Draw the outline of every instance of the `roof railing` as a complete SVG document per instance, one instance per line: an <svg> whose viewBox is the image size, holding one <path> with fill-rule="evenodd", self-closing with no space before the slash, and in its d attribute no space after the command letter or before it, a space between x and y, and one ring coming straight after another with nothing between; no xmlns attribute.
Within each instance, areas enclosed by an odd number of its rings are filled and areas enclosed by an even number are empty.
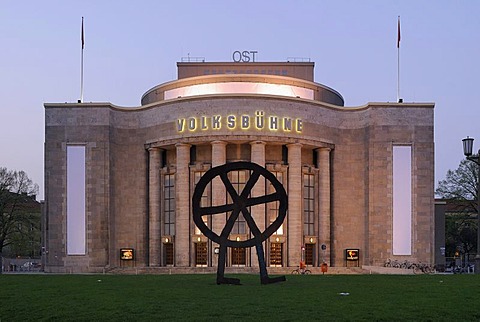
<svg viewBox="0 0 480 322"><path fill-rule="evenodd" d="M287 57L287 62L310 62L310 58L300 57Z"/></svg>
<svg viewBox="0 0 480 322"><path fill-rule="evenodd" d="M205 57L192 57L189 56L185 57L181 57L181 62L205 62Z"/></svg>

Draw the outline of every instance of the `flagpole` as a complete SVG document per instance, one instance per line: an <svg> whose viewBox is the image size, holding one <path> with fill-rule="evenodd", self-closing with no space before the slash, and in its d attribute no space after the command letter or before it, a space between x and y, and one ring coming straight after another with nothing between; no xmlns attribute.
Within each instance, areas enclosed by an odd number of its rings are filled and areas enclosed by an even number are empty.
<svg viewBox="0 0 480 322"><path fill-rule="evenodd" d="M401 102L400 93L400 16L398 16L397 31L397 102L399 103Z"/></svg>
<svg viewBox="0 0 480 322"><path fill-rule="evenodd" d="M79 103L82 103L83 101L83 91L84 73L84 17L82 17L81 34L81 58L81 85L80 98Z"/></svg>

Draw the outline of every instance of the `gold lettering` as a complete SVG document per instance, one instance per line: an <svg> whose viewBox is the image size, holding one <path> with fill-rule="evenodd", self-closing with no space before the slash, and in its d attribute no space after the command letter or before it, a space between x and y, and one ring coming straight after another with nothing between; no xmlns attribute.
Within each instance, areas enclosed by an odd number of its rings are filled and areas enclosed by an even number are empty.
<svg viewBox="0 0 480 322"><path fill-rule="evenodd" d="M201 118L201 129L204 130L208 129L207 122L207 117L203 116Z"/></svg>
<svg viewBox="0 0 480 322"><path fill-rule="evenodd" d="M234 115L229 115L227 118L227 126L229 129L233 129L235 128L236 118Z"/></svg>
<svg viewBox="0 0 480 322"><path fill-rule="evenodd" d="M250 117L247 115L242 115L242 121L241 125L242 129L248 129L250 125Z"/></svg>
<svg viewBox="0 0 480 322"><path fill-rule="evenodd" d="M256 111L255 122L256 128L259 129L263 129L264 125L264 112L262 111Z"/></svg>
<svg viewBox="0 0 480 322"><path fill-rule="evenodd" d="M273 115L265 116L264 111L255 111L255 116L244 114L238 117L233 114L226 116L224 124L229 130L234 130L237 126L237 121L241 129L245 130L250 128L250 125L254 126L259 130L263 130L265 127L265 122L267 122L267 130L274 131L281 130L285 132L291 132L294 128L297 133L301 133L303 130L303 121L299 118L295 119L290 117L280 117ZM222 115L214 115L210 117L206 116L201 116L198 120L196 117L180 118L176 120L176 128L178 132L184 132L185 130L194 131L198 128L202 130L214 129L215 130L221 129L222 125Z"/></svg>
<svg viewBox="0 0 480 322"><path fill-rule="evenodd" d="M297 119L297 124L296 128L297 132L302 132L303 128L303 123L301 119Z"/></svg>
<svg viewBox="0 0 480 322"><path fill-rule="evenodd" d="M272 130L276 130L274 131L278 130L278 118L275 116L270 116L269 119L269 129Z"/></svg>
<svg viewBox="0 0 480 322"><path fill-rule="evenodd" d="M214 115L216 116L212 116L212 128L215 129L220 129L221 127L221 116L219 115Z"/></svg>
<svg viewBox="0 0 480 322"><path fill-rule="evenodd" d="M289 118L284 117L283 120L283 130L286 131L291 131L292 129L292 120L293 119Z"/></svg>
<svg viewBox="0 0 480 322"><path fill-rule="evenodd" d="M177 122L177 130L178 132L182 132L184 131L185 123L185 119L178 119Z"/></svg>
<svg viewBox="0 0 480 322"><path fill-rule="evenodd" d="M195 117L191 117L188 121L188 128L190 131L194 131L196 128L196 119Z"/></svg>

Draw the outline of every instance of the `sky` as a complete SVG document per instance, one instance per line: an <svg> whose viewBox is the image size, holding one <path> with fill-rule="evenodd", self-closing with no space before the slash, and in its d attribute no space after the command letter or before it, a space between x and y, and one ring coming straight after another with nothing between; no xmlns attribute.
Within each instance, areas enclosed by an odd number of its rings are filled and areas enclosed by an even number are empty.
<svg viewBox="0 0 480 322"><path fill-rule="evenodd" d="M83 15L85 38L84 59L84 102L110 102L116 105L130 107L139 106L142 94L157 85L177 78L176 63L184 57L204 57L207 62L223 61L230 62L234 51L257 51L256 61L285 61L290 57L306 58L315 63L315 81L328 86L341 93L347 106L360 106L370 102L395 102L397 98L397 17L401 16L400 69L400 97L406 102L435 102L435 183L444 178L448 169L456 169L463 158L462 139L468 136L476 138L474 149L480 148L480 133L478 122L480 103L480 18L480 1L408 0L397 1L377 0L350 1L278 0L127 1L119 0L84 0L80 1L50 0L2 0L0 8L0 167L25 171L40 188L38 199L43 199L44 170L44 103L76 102L80 98L81 50L81 20Z"/></svg>

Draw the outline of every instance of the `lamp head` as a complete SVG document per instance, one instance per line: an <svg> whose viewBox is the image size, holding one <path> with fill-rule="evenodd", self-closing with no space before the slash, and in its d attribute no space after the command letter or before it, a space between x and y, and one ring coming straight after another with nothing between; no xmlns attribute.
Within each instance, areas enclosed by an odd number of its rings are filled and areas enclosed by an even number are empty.
<svg viewBox="0 0 480 322"><path fill-rule="evenodd" d="M468 157L472 155L473 151L473 143L474 139L467 136L468 137L462 140L463 143L463 147L464 155Z"/></svg>

